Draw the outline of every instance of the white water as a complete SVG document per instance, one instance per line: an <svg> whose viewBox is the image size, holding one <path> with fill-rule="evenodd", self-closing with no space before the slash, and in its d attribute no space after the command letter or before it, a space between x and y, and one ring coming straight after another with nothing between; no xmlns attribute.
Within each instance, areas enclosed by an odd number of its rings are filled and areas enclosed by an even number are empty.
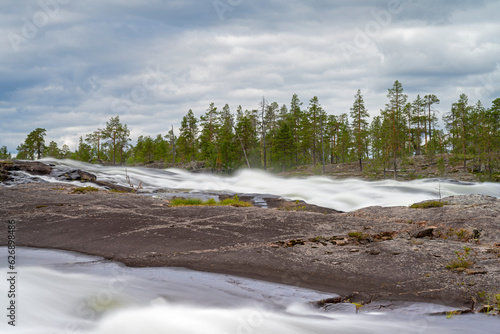
<svg viewBox="0 0 500 334"><path fill-rule="evenodd" d="M59 251L17 248L18 268L16 328L9 326L4 315L0 325L0 333L67 333L126 334L131 333L214 334L329 333L496 333L500 327L500 319L481 315L456 316L451 319L441 316L428 316L412 313L388 314L379 313L350 315L319 312L307 306L307 301L330 297L334 295L277 284L267 283L224 275L201 273L181 269L163 268L130 268L94 257ZM0 284L1 305L8 305L6 281ZM420 309L424 312L448 309L434 305L421 304ZM7 253L6 247L0 247L0 252ZM8 272L4 265L0 270Z"/></svg>
<svg viewBox="0 0 500 334"><path fill-rule="evenodd" d="M438 198L440 192L443 197L447 196L467 194L481 194L500 197L500 183L467 183L452 181L440 181L435 179L400 182L389 180L372 182L355 179L338 180L327 177L316 176L301 178L283 178L258 170L242 170L233 176L224 176L209 174L197 174L177 169L128 168L117 166L101 166L69 160L59 160L47 159L41 161L48 162L52 161L57 164L77 169L81 169L95 174L99 180L107 181L121 185L128 186L126 178L127 173L135 187L141 184L145 191L156 191L183 190L193 192L224 192L254 194L270 194L293 200L303 200L308 203L344 211L350 211L369 206L389 206L406 205L425 200ZM49 177L41 177L48 181L55 181Z"/></svg>

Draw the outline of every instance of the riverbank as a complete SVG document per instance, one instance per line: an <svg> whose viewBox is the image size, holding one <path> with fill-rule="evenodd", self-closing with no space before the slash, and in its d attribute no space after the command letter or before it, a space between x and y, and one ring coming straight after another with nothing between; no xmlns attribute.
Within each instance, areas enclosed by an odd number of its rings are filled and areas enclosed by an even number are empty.
<svg viewBox="0 0 500 334"><path fill-rule="evenodd" d="M0 188L0 215L3 220L14 220L16 224L16 240L18 246L61 249L100 256L137 267L184 267L196 270L234 275L299 286L339 294L355 302L363 303L384 300L429 302L459 307L478 307L479 303L491 301L492 295L500 293L500 200L488 197L466 198L465 201L449 200L453 205L424 209L413 209L406 207L370 207L347 213L317 213L305 211L303 207L279 209L219 207L170 207L167 201L135 194L104 191L84 193L74 192L75 185L34 183ZM467 257L469 268L445 268L459 258L455 252L464 252L464 247L470 248ZM6 229L0 232L0 245L6 245Z"/></svg>

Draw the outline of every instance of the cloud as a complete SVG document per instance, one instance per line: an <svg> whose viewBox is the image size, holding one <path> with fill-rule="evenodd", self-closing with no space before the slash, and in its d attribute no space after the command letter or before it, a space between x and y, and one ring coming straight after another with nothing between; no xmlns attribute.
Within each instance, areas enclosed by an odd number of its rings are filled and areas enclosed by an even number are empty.
<svg viewBox="0 0 500 334"><path fill-rule="evenodd" d="M105 124L110 117L117 115L130 127L132 136L165 134L173 124L177 129L183 116L190 108L199 117L212 101L220 108L227 102L234 112L239 104L245 109L256 109L261 98L288 105L293 94L297 93L306 107L311 97L318 96L324 109L331 114L349 113L357 88L361 89L369 112L373 116L385 105L387 91L396 79L401 81L411 101L417 94L435 93L440 98L443 112L464 92L473 100L480 98L487 107L498 94L500 42L497 36L500 28L496 15L500 10L500 3L484 1L462 1L446 2L401 0L373 1L279 0L265 1L158 1L89 1L45 0L53 7L45 8L36 1L10 2L0 15L0 145L7 145L12 152L35 127L46 127L48 138L76 149L78 138ZM13 35L21 36L22 43L13 45ZM213 3L226 5L221 12ZM31 24L37 28L28 35Z"/></svg>

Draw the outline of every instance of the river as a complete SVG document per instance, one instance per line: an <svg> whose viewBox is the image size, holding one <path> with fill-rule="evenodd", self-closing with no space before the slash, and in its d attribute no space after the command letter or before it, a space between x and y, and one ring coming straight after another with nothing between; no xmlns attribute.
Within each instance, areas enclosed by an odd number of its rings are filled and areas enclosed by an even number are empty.
<svg viewBox="0 0 500 334"><path fill-rule="evenodd" d="M461 182L449 180L427 179L404 182L400 182L392 180L374 181L367 181L356 179L335 179L323 176L295 177L286 178L278 177L260 170L244 169L231 176L225 176L210 174L197 174L178 169L157 169L133 167L105 166L84 163L71 160L63 160L44 159L40 160L47 163L51 162L60 167L79 169L95 174L99 180L107 181L128 187L127 175L133 185L137 186L141 185L143 191L154 193L155 196L167 196L172 193L179 193L183 196L203 196L207 193L223 193L262 194L273 195L293 200L302 200L308 203L343 211L351 211L364 207L377 205L382 206L408 205L416 202L448 196L467 194L480 194L500 197L500 183L477 183ZM57 181L53 177L41 176L45 180L51 182Z"/></svg>
<svg viewBox="0 0 500 334"><path fill-rule="evenodd" d="M328 294L289 286L224 275L204 273L177 268L131 268L99 258L69 252L24 248L17 248L18 267L16 328L8 325L6 318L0 323L0 332L57 334L62 333L124 334L133 333L213 334L338 333L496 333L500 327L500 318L486 315L432 316L419 314L449 309L441 306L419 303L408 312L387 313L375 312L351 314L321 312L309 306L308 301L334 297L333 293ZM6 284L1 284L2 305L8 305ZM7 248L0 247L1 254L6 254ZM7 272L5 265L1 271Z"/></svg>
<svg viewBox="0 0 500 334"><path fill-rule="evenodd" d="M27 333L187 333L221 334L284 333L493 333L500 331L500 318L485 315L429 316L424 313L450 310L442 305L416 304L398 312L326 313L310 307L309 301L332 297L335 291L325 293L288 286L223 275L196 272L178 268L131 268L99 258L61 251L17 248L16 327L9 326L5 314L0 325L0 332ZM152 196L167 196L173 193L191 196L203 196L226 193L267 194L306 202L348 212L369 205L391 206L408 204L437 197L476 193L500 197L500 185L493 183L467 183L435 179L406 182L386 181L371 182L353 179L339 180L319 176L309 177L281 178L257 170L243 170L232 176L197 174L175 169L158 170L145 168L107 167L66 160L52 161L60 168L81 169L96 175L98 179L128 186L127 175L135 186L139 185ZM4 313L8 304L8 285L5 281L0 286L0 292ZM51 176L40 176L46 182L60 182ZM7 273L7 262L5 258L0 265L2 272ZM7 254L6 247L0 247L1 254Z"/></svg>

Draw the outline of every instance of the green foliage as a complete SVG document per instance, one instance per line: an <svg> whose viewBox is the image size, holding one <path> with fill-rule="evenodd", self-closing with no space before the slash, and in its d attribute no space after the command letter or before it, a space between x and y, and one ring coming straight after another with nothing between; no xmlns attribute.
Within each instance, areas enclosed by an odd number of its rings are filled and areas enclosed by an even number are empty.
<svg viewBox="0 0 500 334"><path fill-rule="evenodd" d="M0 159L11 159L11 155L6 146L2 146L0 149Z"/></svg>
<svg viewBox="0 0 500 334"><path fill-rule="evenodd" d="M368 149L368 121L366 120L369 116L369 115L365 107L363 98L361 94L361 90L358 89L353 106L351 109L351 116L353 120L351 124L352 128L353 137L354 143L354 148L355 154L360 164L360 171L362 171L362 159L366 156Z"/></svg>
<svg viewBox="0 0 500 334"><path fill-rule="evenodd" d="M410 208L419 209L423 209L440 207L444 206L446 203L447 202L439 201L426 201L428 202L416 203L410 205Z"/></svg>
<svg viewBox="0 0 500 334"><path fill-rule="evenodd" d="M240 201L237 195L232 198L225 199L221 201L216 201L213 198L206 201L201 200L196 198L173 198L170 202L171 206L224 206L245 207L249 207L253 205L248 202Z"/></svg>
<svg viewBox="0 0 500 334"><path fill-rule="evenodd" d="M140 136L133 148L129 143L130 132L126 124L120 122L119 116L113 117L101 128L81 137L75 151L71 153L67 144L59 148L55 140L45 145L45 129L37 128L29 134L24 142L17 147L18 159L33 159L45 156L60 158L70 158L87 162L117 163L143 163L158 162L187 163L193 161L203 161L205 167L221 171L230 171L243 166L258 168L272 167L275 171L286 170L298 165L312 165L315 173L323 173L323 164L359 161L361 171L365 167L368 174L378 178L383 170L384 178L389 170L396 178L398 171L409 164L413 155L426 154L432 164L437 162L438 174L446 176L444 155L450 153L446 162L459 161L466 169L474 172L480 180L499 180L500 160L500 98L494 100L490 109L478 102L472 105L465 94L460 95L459 99L443 117L447 132L437 129L436 105L440 101L434 94L418 95L410 104L401 84L397 79L387 93L388 101L379 116L375 116L370 125L361 90L357 91L349 115L340 111L327 115L316 96L310 99L306 109L296 94L292 95L289 107L263 99L260 109L244 110L239 106L234 116L227 104L220 110L211 102L205 114L197 118L191 108L182 119L178 138L170 128L166 135ZM0 159L10 158L4 145L0 150ZM409 168L406 175L419 176L415 173ZM364 167L364 159L370 159Z"/></svg>
<svg viewBox="0 0 500 334"><path fill-rule="evenodd" d="M45 149L46 149L45 142L46 130L42 128L37 128L28 134L28 135L24 142L17 147L18 154L17 155L17 159L27 159L32 160L41 158Z"/></svg>
<svg viewBox="0 0 500 334"><path fill-rule="evenodd" d="M130 140L129 136L130 132L126 124L122 124L120 121L119 116L111 117L109 121L106 123L106 127L101 131L102 137L109 149L113 164L116 164L117 158L118 155L118 161L122 164L125 160L124 152L128 149L128 143Z"/></svg>
<svg viewBox="0 0 500 334"><path fill-rule="evenodd" d="M201 199L195 198L172 198L174 199L170 200L170 204L173 206L191 206L206 205Z"/></svg>
<svg viewBox="0 0 500 334"><path fill-rule="evenodd" d="M356 231L354 232L349 232L348 235L349 237L357 239L358 241L365 240L369 238L369 235L362 232Z"/></svg>
<svg viewBox="0 0 500 334"><path fill-rule="evenodd" d="M99 190L95 187L91 186L85 186L87 187L82 187L76 188L72 190L72 193L77 194L83 194L91 192L96 192Z"/></svg>
<svg viewBox="0 0 500 334"><path fill-rule="evenodd" d="M450 261L446 266L447 269L456 269L461 268L465 269L470 267L475 263L470 259L470 255L471 249L472 248L465 246L463 247L464 251L456 251L455 253L456 255L456 259Z"/></svg>

